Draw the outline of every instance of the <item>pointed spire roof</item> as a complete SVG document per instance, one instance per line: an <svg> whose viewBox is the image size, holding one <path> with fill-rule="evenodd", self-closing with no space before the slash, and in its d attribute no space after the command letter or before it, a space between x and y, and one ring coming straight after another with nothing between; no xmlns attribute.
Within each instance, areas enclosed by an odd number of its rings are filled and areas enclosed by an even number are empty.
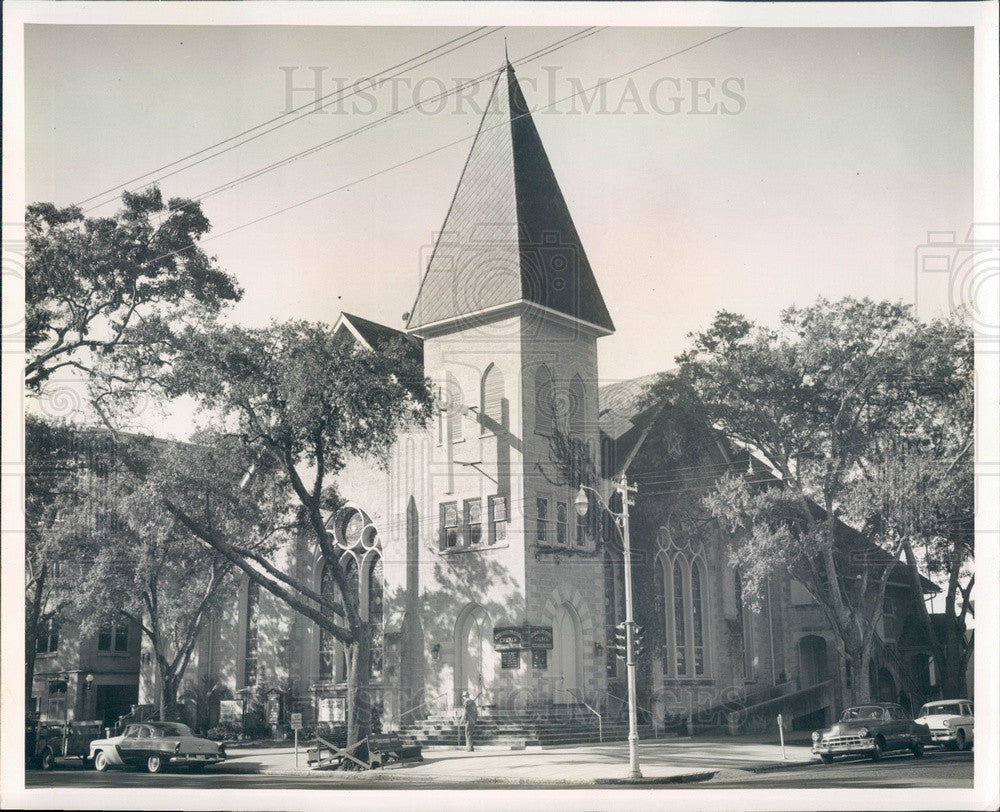
<svg viewBox="0 0 1000 812"><path fill-rule="evenodd" d="M589 325L606 334L615 329L523 95L509 61L499 73L406 327L414 333L526 302Z"/></svg>

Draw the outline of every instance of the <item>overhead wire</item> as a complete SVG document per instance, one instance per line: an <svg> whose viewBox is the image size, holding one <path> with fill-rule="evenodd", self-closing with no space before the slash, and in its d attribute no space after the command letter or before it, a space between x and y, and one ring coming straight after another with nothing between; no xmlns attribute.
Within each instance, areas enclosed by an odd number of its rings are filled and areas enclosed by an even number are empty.
<svg viewBox="0 0 1000 812"><path fill-rule="evenodd" d="M424 65L500 31L503 25L489 30L483 26L451 39L444 43L359 81L346 88L339 88L312 101L278 115L234 135L90 196L77 202L78 206L132 184L224 145L243 137L309 108L307 112L284 121L247 139L144 183L141 188L145 188L166 178L187 170L293 123L324 108L334 101L343 101L372 86L373 81L380 84L400 76L404 70L390 76L381 75L405 66L407 71ZM117 195L83 210L88 213L118 199ZM454 44L453 48L431 56L428 55ZM459 44L455 44L467 37L474 37Z"/></svg>

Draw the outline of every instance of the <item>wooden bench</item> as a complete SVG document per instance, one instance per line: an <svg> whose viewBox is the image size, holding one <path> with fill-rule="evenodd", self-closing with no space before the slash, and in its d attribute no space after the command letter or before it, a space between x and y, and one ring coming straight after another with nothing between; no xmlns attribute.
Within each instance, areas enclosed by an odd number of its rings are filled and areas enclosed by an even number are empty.
<svg viewBox="0 0 1000 812"><path fill-rule="evenodd" d="M397 733L384 733L382 734L371 734L368 738L369 761L372 766L383 766L389 763L407 763L423 761L421 745L407 745Z"/></svg>

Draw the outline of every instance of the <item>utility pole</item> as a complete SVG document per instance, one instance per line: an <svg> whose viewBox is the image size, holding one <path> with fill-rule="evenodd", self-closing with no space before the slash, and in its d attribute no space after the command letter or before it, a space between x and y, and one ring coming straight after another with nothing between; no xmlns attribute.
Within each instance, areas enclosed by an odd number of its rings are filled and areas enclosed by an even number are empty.
<svg viewBox="0 0 1000 812"><path fill-rule="evenodd" d="M624 556L625 601L626 607L626 660L629 713L629 732L628 736L630 769L630 778L635 779L642 778L639 762L638 747L637 714L636 662L635 657L635 624L633 613L631 553L629 526L629 507L632 493L636 492L637 488L628 486L627 476L623 473L618 489L622 500L622 514L621 514Z"/></svg>

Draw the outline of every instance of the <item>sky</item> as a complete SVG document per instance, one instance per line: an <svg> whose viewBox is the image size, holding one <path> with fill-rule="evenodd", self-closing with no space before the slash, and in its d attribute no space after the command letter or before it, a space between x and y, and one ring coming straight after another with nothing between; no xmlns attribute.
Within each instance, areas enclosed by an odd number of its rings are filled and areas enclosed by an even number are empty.
<svg viewBox="0 0 1000 812"><path fill-rule="evenodd" d="M955 232L961 242L973 217L972 31L968 28L840 29L608 28L521 65L519 60L584 29L507 27L419 67L404 66L398 79L161 180L165 196L195 197L235 178L360 127L503 65L505 44L524 91L546 149L618 331L599 342L600 377L607 383L665 369L685 347L687 333L707 327L716 311L726 308L770 324L786 306L848 295L904 300L925 317L946 312L952 295L941 277L921 270L917 255L929 232ZM31 26L25 34L27 200L73 204L310 102L314 83L319 75L323 94L386 70L474 29L293 26ZM213 229L205 247L246 289L232 317L248 325L294 317L333 323L342 309L398 328L413 303L434 235L440 230L492 82L484 82L459 101L432 102L203 201ZM590 93L564 98L611 77L604 102ZM91 215L114 212L113 194L83 204L112 200ZM269 215L337 188L334 192L275 216Z"/></svg>

